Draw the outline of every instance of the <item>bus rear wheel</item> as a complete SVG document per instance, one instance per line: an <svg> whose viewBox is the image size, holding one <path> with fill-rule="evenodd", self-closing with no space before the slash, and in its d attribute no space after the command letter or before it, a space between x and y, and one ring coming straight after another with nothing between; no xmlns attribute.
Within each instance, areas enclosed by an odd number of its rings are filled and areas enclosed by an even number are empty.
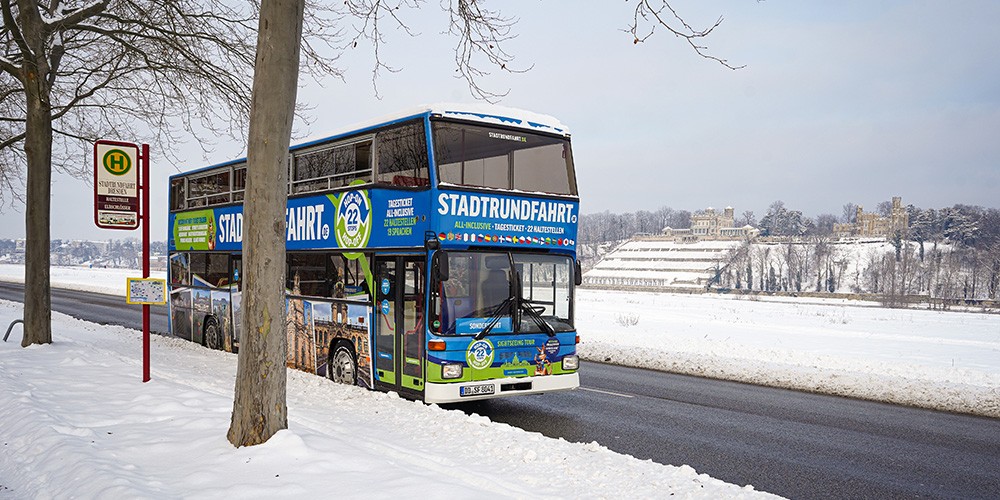
<svg viewBox="0 0 1000 500"><path fill-rule="evenodd" d="M348 342L340 341L335 344L328 361L327 372L328 378L337 383L352 385L356 384L357 370L357 363L353 350Z"/></svg>
<svg viewBox="0 0 1000 500"><path fill-rule="evenodd" d="M209 317L205 322L203 329L203 337L204 345L210 349L214 350L218 350L222 348L222 333L217 321Z"/></svg>

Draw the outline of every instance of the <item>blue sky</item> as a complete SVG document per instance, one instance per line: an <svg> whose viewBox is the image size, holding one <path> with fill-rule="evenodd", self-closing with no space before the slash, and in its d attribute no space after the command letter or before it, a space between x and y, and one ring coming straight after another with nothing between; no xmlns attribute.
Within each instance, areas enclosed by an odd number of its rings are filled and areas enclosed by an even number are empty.
<svg viewBox="0 0 1000 500"><path fill-rule="evenodd" d="M488 88L510 92L499 104L554 115L572 130L582 212L653 210L665 206L692 211L710 206L755 211L759 219L775 199L810 216L828 212L840 216L844 202L858 203L870 209L898 194L905 203L933 209L960 203L996 207L1000 173L1000 31L993 25L1000 16L1000 2L802 1L673 1L673 5L695 26L707 26L721 16L726 20L705 42L711 53L747 67L735 72L697 56L684 42L663 32L636 46L624 30L631 19L632 2L578 3L533 0L501 3L502 12L519 18L516 40L508 45L519 67L532 69L524 74L493 74L480 82ZM426 103L473 101L464 82L455 78L451 38L442 35L448 18L430 1L422 10L403 14L418 38L391 29L381 54L399 73L382 72L377 99L371 85L371 48L360 45L341 58L346 80L327 79L321 85L303 78L298 100L311 106L311 123L296 126L300 136L310 135ZM57 176L54 188L53 238L122 238L140 233L101 231L92 226L92 190L81 181ZM207 159L193 143L178 146L185 164L174 165L154 160L153 239L165 238L166 176L243 155L238 143L223 140ZM23 237L23 210L4 206L0 215L0 237Z"/></svg>

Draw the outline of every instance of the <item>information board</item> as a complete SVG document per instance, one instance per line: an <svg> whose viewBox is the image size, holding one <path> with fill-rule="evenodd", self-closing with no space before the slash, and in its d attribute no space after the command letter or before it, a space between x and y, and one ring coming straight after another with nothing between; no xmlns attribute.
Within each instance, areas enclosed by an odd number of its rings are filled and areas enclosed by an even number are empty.
<svg viewBox="0 0 1000 500"><path fill-rule="evenodd" d="M166 280L155 278L127 278L127 304L166 304Z"/></svg>

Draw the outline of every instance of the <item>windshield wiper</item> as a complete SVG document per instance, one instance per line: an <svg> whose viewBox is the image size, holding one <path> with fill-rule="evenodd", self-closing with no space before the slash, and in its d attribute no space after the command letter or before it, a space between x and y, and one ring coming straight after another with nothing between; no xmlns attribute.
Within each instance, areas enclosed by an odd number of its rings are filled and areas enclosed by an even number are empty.
<svg viewBox="0 0 1000 500"><path fill-rule="evenodd" d="M507 308L511 308L514 300L514 296L508 296L504 301L499 304L496 310L490 318L490 321L484 329L473 338L476 340L480 340L484 337L491 331L504 315L504 310Z"/></svg>
<svg viewBox="0 0 1000 500"><path fill-rule="evenodd" d="M529 300L520 299L519 306L521 310L528 313L528 315L536 325L550 337L557 335L553 327L546 321L541 316L531 305Z"/></svg>

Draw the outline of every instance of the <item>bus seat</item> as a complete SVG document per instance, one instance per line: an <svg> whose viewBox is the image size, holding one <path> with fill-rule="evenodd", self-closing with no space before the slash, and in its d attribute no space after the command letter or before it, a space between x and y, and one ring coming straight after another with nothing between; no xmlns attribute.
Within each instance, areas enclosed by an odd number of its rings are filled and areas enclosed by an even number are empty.
<svg viewBox="0 0 1000 500"><path fill-rule="evenodd" d="M487 276L481 285L481 294L483 307L495 307L505 300L510 294L509 283L505 271L498 269L490 269Z"/></svg>

